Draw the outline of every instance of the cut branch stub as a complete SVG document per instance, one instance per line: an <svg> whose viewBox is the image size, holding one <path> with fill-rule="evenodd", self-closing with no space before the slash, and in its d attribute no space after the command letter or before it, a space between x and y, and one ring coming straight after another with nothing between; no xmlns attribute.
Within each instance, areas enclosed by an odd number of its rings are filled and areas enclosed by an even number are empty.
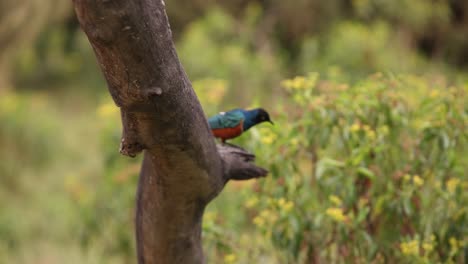
<svg viewBox="0 0 468 264"><path fill-rule="evenodd" d="M222 145L217 145L217 148L222 160L223 164L223 172L225 181L232 180L247 180L256 178L265 177L269 172L265 169L257 166L253 163L255 160L255 155L248 152L242 148L235 145L227 144Z"/></svg>

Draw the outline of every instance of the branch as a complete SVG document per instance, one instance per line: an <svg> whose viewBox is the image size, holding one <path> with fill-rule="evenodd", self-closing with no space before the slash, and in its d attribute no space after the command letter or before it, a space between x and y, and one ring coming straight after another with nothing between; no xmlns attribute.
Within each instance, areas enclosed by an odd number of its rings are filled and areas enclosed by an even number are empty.
<svg viewBox="0 0 468 264"><path fill-rule="evenodd" d="M267 171L252 164L254 156L242 149L231 146L216 147L207 121L189 80L177 57L163 1L159 0L73 0L78 19L92 46L107 83L110 94L121 110L123 130L120 153L133 157L144 150L144 157L138 185L136 213L136 235L138 264L204 263L201 240L201 223L204 209L211 200L219 194L229 179L240 180L266 176Z"/></svg>
<svg viewBox="0 0 468 264"><path fill-rule="evenodd" d="M223 172L225 181L232 180L247 180L256 178L265 177L269 172L265 169L257 166L253 163L255 160L255 155L248 152L240 147L234 145L228 144L218 145L217 144L217 148L223 162Z"/></svg>

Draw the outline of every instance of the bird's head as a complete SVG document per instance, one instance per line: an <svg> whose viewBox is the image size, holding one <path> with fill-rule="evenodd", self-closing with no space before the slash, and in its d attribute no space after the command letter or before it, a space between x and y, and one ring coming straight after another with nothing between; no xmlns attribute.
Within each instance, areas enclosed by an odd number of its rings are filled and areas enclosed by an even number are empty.
<svg viewBox="0 0 468 264"><path fill-rule="evenodd" d="M274 124L273 121L271 121L270 117L267 111L262 108L259 108L255 110L257 110L257 114L255 118L255 122L257 123L268 122L272 124Z"/></svg>

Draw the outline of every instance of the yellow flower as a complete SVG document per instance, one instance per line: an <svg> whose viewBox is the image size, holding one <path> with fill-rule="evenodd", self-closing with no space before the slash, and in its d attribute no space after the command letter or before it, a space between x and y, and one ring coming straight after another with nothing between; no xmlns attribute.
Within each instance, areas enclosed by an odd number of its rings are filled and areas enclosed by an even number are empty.
<svg viewBox="0 0 468 264"><path fill-rule="evenodd" d="M341 222L347 221L346 220L347 218L345 214L344 216L343 210L340 208L335 207L331 207L326 210L326 214L336 221Z"/></svg>
<svg viewBox="0 0 468 264"><path fill-rule="evenodd" d="M262 137L261 141L263 141L261 142L268 145L274 143L272 142L276 139L273 135L270 135Z"/></svg>
<svg viewBox="0 0 468 264"><path fill-rule="evenodd" d="M433 244L428 242L424 242L422 245L422 248L427 252L425 253L429 253L434 249L434 245Z"/></svg>
<svg viewBox="0 0 468 264"><path fill-rule="evenodd" d="M292 208L294 205L295 204L291 201L289 201L285 203L282 207L282 208L285 212L289 212Z"/></svg>
<svg viewBox="0 0 468 264"><path fill-rule="evenodd" d="M262 137L261 138L261 142L264 144L270 145L271 144L277 139L277 135L274 133L270 131L266 131Z"/></svg>
<svg viewBox="0 0 468 264"><path fill-rule="evenodd" d="M438 90L432 90L429 95L431 98L434 98L438 96L439 94Z"/></svg>
<svg viewBox="0 0 468 264"><path fill-rule="evenodd" d="M404 242L400 243L400 248L403 254L406 255L413 255L418 256L419 254L419 241L417 240L412 240L408 242Z"/></svg>
<svg viewBox="0 0 468 264"><path fill-rule="evenodd" d="M283 81L282 80L281 85L287 89L288 89L292 88L293 84L293 81L289 79Z"/></svg>
<svg viewBox="0 0 468 264"><path fill-rule="evenodd" d="M297 138L293 138L293 140L292 138L290 142L291 144L291 145L295 147L296 146L299 144L299 140Z"/></svg>
<svg viewBox="0 0 468 264"><path fill-rule="evenodd" d="M290 90L299 90L313 87L316 83L318 79L318 74L314 73L312 73L306 78L303 76L298 76L292 79L289 79L282 81L281 85L287 89Z"/></svg>
<svg viewBox="0 0 468 264"><path fill-rule="evenodd" d="M245 207L246 206L248 208L252 208L256 206L258 204L259 200L256 196L254 196L252 197L246 201Z"/></svg>
<svg viewBox="0 0 468 264"><path fill-rule="evenodd" d="M265 226L264 225L268 222L274 222L278 219L278 215L277 213L267 209L262 211L257 215L257 216L253 218L253 223L259 227Z"/></svg>
<svg viewBox="0 0 468 264"><path fill-rule="evenodd" d="M302 89L306 87L306 79L302 76L298 76L292 79L284 80L281 85L287 89L293 89L297 90Z"/></svg>
<svg viewBox="0 0 468 264"><path fill-rule="evenodd" d="M454 237L450 237L449 239L449 243L451 247L452 250L454 251L458 251L458 242L456 238Z"/></svg>
<svg viewBox="0 0 468 264"><path fill-rule="evenodd" d="M97 115L102 118L107 118L113 116L117 113L119 109L118 108L114 103L111 102L103 104L97 108Z"/></svg>
<svg viewBox="0 0 468 264"><path fill-rule="evenodd" d="M429 241L424 241L426 242L422 243L422 248L424 249L425 253L425 255L427 255L429 254L434 250L436 242L435 241L435 235L433 234L431 234L429 238Z"/></svg>
<svg viewBox="0 0 468 264"><path fill-rule="evenodd" d="M418 175L414 175L413 177L413 181L415 185L419 187L423 185L424 184L424 180Z"/></svg>
<svg viewBox="0 0 468 264"><path fill-rule="evenodd" d="M383 125L385 126L380 127L380 132L384 135L390 134L389 133L389 127L387 125Z"/></svg>
<svg viewBox="0 0 468 264"><path fill-rule="evenodd" d="M319 78L319 74L316 72L312 72L308 74L305 84L307 88L311 88L316 85L317 82Z"/></svg>
<svg viewBox="0 0 468 264"><path fill-rule="evenodd" d="M450 193L454 193L456 191L458 184L459 186L460 180L456 178L453 178L449 179L446 183L447 189Z"/></svg>
<svg viewBox="0 0 468 264"><path fill-rule="evenodd" d="M403 179L406 183L407 182L411 179L411 175L407 174L406 173L403 177Z"/></svg>
<svg viewBox="0 0 468 264"><path fill-rule="evenodd" d="M271 222L275 222L277 220L278 216L278 214L274 211L267 209L260 212L259 217L261 217L262 218L264 222L270 221ZM255 222L255 219L254 220Z"/></svg>
<svg viewBox="0 0 468 264"><path fill-rule="evenodd" d="M374 130L370 129L368 130L366 130L367 137L371 140L374 140L376 138L376 134Z"/></svg>
<svg viewBox="0 0 468 264"><path fill-rule="evenodd" d="M212 212L206 212L204 215L204 220L208 222L209 221L211 222L215 220L216 218L216 213Z"/></svg>
<svg viewBox="0 0 468 264"><path fill-rule="evenodd" d="M284 198L280 198L278 201L278 205L281 207L285 205L286 204L286 200Z"/></svg>
<svg viewBox="0 0 468 264"><path fill-rule="evenodd" d="M354 123L350 128L351 133L352 132L356 132L360 130L360 125L358 123Z"/></svg>
<svg viewBox="0 0 468 264"><path fill-rule="evenodd" d="M265 219L270 219L272 215L272 212L269 210L262 210L264 211L260 212L260 216L264 218Z"/></svg>
<svg viewBox="0 0 468 264"><path fill-rule="evenodd" d="M237 259L236 255L231 253L232 254L228 254L224 256L224 262L227 263L234 263L236 260Z"/></svg>
<svg viewBox="0 0 468 264"><path fill-rule="evenodd" d="M293 84L292 88L297 89L301 89L306 88L306 79L304 77L300 76L293 78Z"/></svg>
<svg viewBox="0 0 468 264"><path fill-rule="evenodd" d="M258 216L254 217L253 221L255 225L258 225L256 226L260 227L264 226L265 222L265 218L264 220L261 216Z"/></svg>
<svg viewBox="0 0 468 264"><path fill-rule="evenodd" d="M334 195L330 195L329 198L330 201L337 206L341 206L342 205L342 201L339 197Z"/></svg>

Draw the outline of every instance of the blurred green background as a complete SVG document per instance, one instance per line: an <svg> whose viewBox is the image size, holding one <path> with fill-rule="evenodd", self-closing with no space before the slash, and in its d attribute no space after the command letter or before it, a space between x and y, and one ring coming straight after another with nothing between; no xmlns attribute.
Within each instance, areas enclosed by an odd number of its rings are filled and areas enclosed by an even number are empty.
<svg viewBox="0 0 468 264"><path fill-rule="evenodd" d="M171 0L166 3L179 56L208 115L238 107L266 107L277 126L260 125L234 141L257 154L258 163L271 171L267 178L249 182L230 182L220 196L208 207L203 224L204 246L209 263L468 263L468 2L463 0L298 0L292 1L254 0ZM75 18L70 1L50 0L1 0L0 9L0 263L136 263L133 234L134 199L140 158L131 159L118 154L121 129L119 111L110 98L92 50Z"/></svg>

